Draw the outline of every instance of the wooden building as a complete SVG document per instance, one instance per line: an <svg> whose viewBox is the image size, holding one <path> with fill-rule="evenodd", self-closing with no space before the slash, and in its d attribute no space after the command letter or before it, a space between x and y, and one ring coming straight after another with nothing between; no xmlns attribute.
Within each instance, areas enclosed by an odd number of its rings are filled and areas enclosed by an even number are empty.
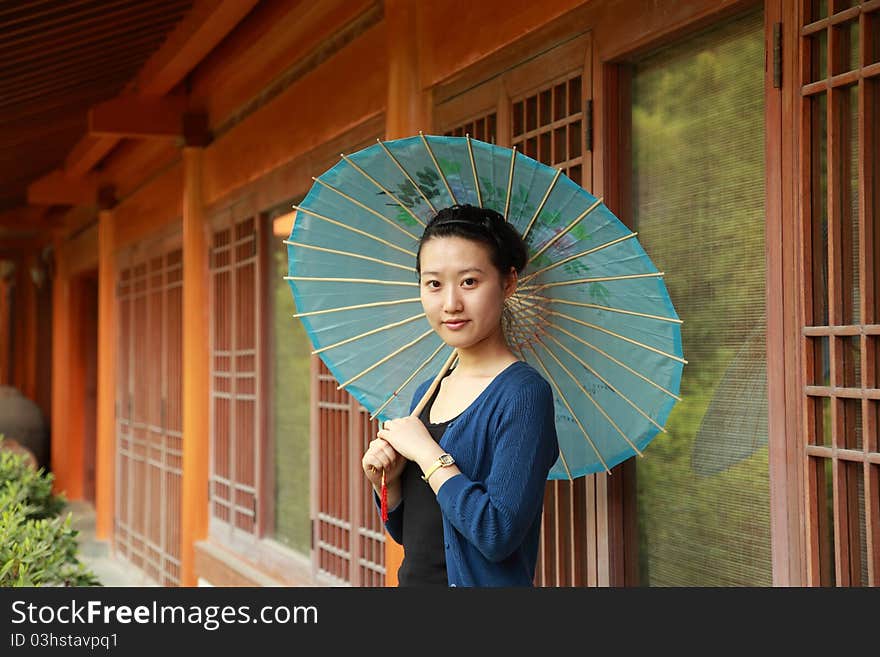
<svg viewBox="0 0 880 657"><path fill-rule="evenodd" d="M377 428L311 354L284 279L291 208L341 153L416 133L465 135L518 149L563 171L606 202L634 231L662 271L684 325L683 399L643 457L571 483L548 483L537 584L548 586L877 585L880 581L880 132L880 1L830 0L484 0L319 0L79 0L40 0L0 8L0 383L14 385L39 404L51 422L51 465L59 491L95 503L99 533L116 555L164 585L393 585L401 551L383 532L360 470L360 455Z"/></svg>

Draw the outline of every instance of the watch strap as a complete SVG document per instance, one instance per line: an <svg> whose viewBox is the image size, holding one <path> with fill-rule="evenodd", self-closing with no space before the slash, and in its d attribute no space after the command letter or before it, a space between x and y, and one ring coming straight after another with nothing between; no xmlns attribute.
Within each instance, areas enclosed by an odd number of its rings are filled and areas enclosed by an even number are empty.
<svg viewBox="0 0 880 657"><path fill-rule="evenodd" d="M422 478L427 484L430 477L440 468L450 466L454 464L454 460L447 454L443 454L432 464L422 477ZM444 462L444 457L448 457L448 462Z"/></svg>

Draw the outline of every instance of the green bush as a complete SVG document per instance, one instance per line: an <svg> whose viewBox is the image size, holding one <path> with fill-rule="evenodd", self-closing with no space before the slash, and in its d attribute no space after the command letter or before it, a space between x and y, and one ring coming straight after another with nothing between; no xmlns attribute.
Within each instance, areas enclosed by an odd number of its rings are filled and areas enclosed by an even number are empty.
<svg viewBox="0 0 880 657"><path fill-rule="evenodd" d="M22 454L0 450L0 500L8 500L13 503L21 502L29 519L51 518L57 516L64 507L66 502L63 496L53 495L52 490L54 475L47 473L41 468L37 470L30 466ZM0 436L0 447L2 447L2 436Z"/></svg>
<svg viewBox="0 0 880 657"><path fill-rule="evenodd" d="M99 579L78 560L77 532L71 528L71 513L63 519L58 515L66 503L63 496L54 495L51 490L54 477L42 469L36 470L27 463L23 455L0 450L0 586L100 586Z"/></svg>

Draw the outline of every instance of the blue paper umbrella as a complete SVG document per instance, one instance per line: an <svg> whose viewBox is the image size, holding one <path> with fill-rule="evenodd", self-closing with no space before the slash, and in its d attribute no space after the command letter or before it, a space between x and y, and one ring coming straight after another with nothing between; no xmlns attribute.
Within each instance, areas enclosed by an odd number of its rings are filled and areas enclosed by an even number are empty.
<svg viewBox="0 0 880 657"><path fill-rule="evenodd" d="M560 455L548 478L569 479L609 469L643 450L662 428L678 396L683 365L680 324L662 277L632 232L600 201L559 171L512 150L464 137L418 136L378 143L346 157L318 178L299 207L288 244L289 279L297 309L315 350L342 387L380 420L407 415L416 386L447 368L455 354L430 327L421 307L415 264L418 242L428 220L441 208L464 203L495 209L512 222L529 244L530 260L509 303L512 319L506 336L515 354L539 371L553 386Z"/></svg>

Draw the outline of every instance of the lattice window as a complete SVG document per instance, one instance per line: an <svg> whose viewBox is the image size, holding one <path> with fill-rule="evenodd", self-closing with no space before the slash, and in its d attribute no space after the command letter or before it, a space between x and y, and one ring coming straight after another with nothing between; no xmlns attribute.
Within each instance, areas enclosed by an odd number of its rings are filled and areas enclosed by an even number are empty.
<svg viewBox="0 0 880 657"><path fill-rule="evenodd" d="M384 529L376 511L371 487L361 470L361 459L370 441L378 432L378 421L369 419L369 413L344 390L337 390L338 384L324 364L315 355L316 385L318 458L317 489L313 494L317 505L314 529L314 563L319 574L334 580L356 586L384 586L385 570Z"/></svg>
<svg viewBox="0 0 880 657"><path fill-rule="evenodd" d="M585 35L543 55L512 68L497 78L463 91L450 88L447 96L434 111L445 134L459 136L466 134L485 140L480 134L492 135L488 141L504 146L515 146L521 152L546 164L560 168L577 183L589 186L591 174L590 159L586 158L584 109L587 105L590 45L590 35ZM596 582L597 549L596 514L596 477L591 476L568 482L547 482L535 584L541 586L580 586ZM495 111L488 112L483 108L505 96L508 102L498 103Z"/></svg>
<svg viewBox="0 0 880 657"><path fill-rule="evenodd" d="M559 168L575 182L582 185L582 170L584 119L583 115L584 101L582 91L582 75L578 73L561 78L526 96L514 100L512 104L512 145L526 155L546 164Z"/></svg>
<svg viewBox="0 0 880 657"><path fill-rule="evenodd" d="M526 155L546 164L559 168L575 182L582 185L583 141L584 132L582 76L580 72L561 77L511 102L511 128L510 143ZM587 564L592 561L588 552L596 534L588 528L595 515L594 478L581 478L573 482L549 481L546 487L539 554L535 580L538 586L561 586L584 585L588 582Z"/></svg>
<svg viewBox="0 0 880 657"><path fill-rule="evenodd" d="M489 112L464 120L458 125L444 132L444 136L456 136L460 137L469 135L473 138L482 141L493 144L497 143L497 117L496 112Z"/></svg>
<svg viewBox="0 0 880 657"><path fill-rule="evenodd" d="M117 407L117 457L115 531L115 546L120 554L159 584L178 585L180 581L180 562L182 478L182 410L181 406L182 322L182 253L179 248L162 253L156 253L121 270L118 279L119 333Z"/></svg>
<svg viewBox="0 0 880 657"><path fill-rule="evenodd" d="M880 446L877 439L880 420L880 314L876 298L880 276L880 172L880 3L804 0L801 33L802 181L804 299L803 334L805 428L808 507L808 574L811 585L880 585Z"/></svg>
<svg viewBox="0 0 880 657"><path fill-rule="evenodd" d="M229 538L258 536L261 530L259 521L262 407L259 391L259 365L261 356L260 323L260 254L257 223L254 217L234 222L229 218L213 233L210 263L210 319L211 435L210 508L212 532Z"/></svg>

